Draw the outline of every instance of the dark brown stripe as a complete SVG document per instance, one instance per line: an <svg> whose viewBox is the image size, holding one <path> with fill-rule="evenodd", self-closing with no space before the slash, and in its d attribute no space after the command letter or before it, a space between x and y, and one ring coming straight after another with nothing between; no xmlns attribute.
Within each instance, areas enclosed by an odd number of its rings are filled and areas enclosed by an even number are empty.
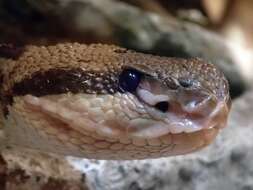
<svg viewBox="0 0 253 190"><path fill-rule="evenodd" d="M16 60L17 59L21 56L25 49L23 46L21 46L10 44L0 44L0 57L6 58L8 59L12 59Z"/></svg>
<svg viewBox="0 0 253 190"><path fill-rule="evenodd" d="M81 69L76 68L76 69L67 70L61 69L53 69L43 72L39 72L35 73L30 77L25 79L20 82L15 84L12 89L12 96L30 94L35 96L39 96L59 94L70 92L75 93L101 94L112 94L118 91L118 75L112 72L108 73L97 72L89 71L85 71Z"/></svg>
<svg viewBox="0 0 253 190"><path fill-rule="evenodd" d="M118 74L111 72L104 73L102 72L86 71L77 68L69 70L63 69L52 69L47 71L41 72L37 72L28 78L23 79L21 82L17 83L7 92L3 92L1 95L1 102L6 105L3 105L3 110L6 117L8 113L7 105L11 105L13 101L13 96L21 96L29 94L33 95L38 97L48 95L54 95L71 92L72 93L103 94L113 94L119 91L118 84Z"/></svg>

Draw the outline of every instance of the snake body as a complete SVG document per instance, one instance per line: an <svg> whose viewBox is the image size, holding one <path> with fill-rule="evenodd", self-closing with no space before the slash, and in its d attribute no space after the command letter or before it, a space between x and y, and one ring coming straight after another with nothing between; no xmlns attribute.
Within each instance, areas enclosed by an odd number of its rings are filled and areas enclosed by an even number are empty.
<svg viewBox="0 0 253 190"><path fill-rule="evenodd" d="M162 57L139 53L112 45L105 45L99 44L87 45L75 43L64 43L50 46L40 46L26 45L18 55L14 54L16 50L10 47L0 48L1 87L0 91L3 129L5 133L5 145L33 149L44 152L50 152L58 154L100 159L136 159L153 158L190 153L208 145L215 137L220 129L226 125L229 109L229 99L228 84L223 74L214 66L199 59L183 59Z"/></svg>

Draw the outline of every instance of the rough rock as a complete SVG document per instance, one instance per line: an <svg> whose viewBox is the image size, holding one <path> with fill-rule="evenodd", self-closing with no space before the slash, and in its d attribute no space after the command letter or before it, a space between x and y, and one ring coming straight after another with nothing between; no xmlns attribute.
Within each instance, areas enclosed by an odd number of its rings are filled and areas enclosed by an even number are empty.
<svg viewBox="0 0 253 190"><path fill-rule="evenodd" d="M135 7L122 2L110 0L61 0L49 1L51 0L39 1L27 0L15 1L3 0L0 5L0 13L6 17L0 24L0 29L7 32L3 32L2 36L8 39L13 39L25 42L36 42L30 38L49 38L54 42L63 40L66 41L77 41L89 43L99 42L114 43L132 49L140 51L164 56L181 57L187 58L192 57L200 57L210 62L215 64L223 70L229 81L231 86L231 95L235 97L241 94L246 88L246 84L237 68L236 61L233 56L230 45L218 35L194 24L181 21L171 17L169 18L160 16L156 14L144 11ZM22 28L19 35L16 32L17 27ZM17 35L13 38L10 34ZM1 11L1 7L6 9ZM0 41L4 40L0 38Z"/></svg>

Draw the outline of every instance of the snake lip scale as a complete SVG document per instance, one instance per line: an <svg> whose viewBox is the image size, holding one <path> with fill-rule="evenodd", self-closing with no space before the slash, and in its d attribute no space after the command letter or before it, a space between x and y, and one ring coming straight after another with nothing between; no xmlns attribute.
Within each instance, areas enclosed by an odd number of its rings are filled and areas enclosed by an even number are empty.
<svg viewBox="0 0 253 190"><path fill-rule="evenodd" d="M187 59L162 57L136 52L112 45L98 44L61 43L56 45L44 46L28 45L22 48L4 44L0 46L0 77L1 81L0 94L2 127L5 134L5 138L1 145L15 147L59 154L98 159L109 159L118 160L155 158L169 156L185 154L201 149L213 141L221 128L225 128L230 108L230 100L228 82L220 70L213 65L197 58Z"/></svg>

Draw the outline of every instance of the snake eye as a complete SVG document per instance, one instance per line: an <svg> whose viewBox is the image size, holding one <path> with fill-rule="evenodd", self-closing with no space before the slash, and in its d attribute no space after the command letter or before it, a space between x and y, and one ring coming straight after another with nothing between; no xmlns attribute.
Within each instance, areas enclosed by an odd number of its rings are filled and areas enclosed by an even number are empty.
<svg viewBox="0 0 253 190"><path fill-rule="evenodd" d="M120 88L123 92L127 91L128 92L134 92L138 86L140 82L142 74L138 71L133 69L127 69L123 70L119 77L119 84Z"/></svg>

